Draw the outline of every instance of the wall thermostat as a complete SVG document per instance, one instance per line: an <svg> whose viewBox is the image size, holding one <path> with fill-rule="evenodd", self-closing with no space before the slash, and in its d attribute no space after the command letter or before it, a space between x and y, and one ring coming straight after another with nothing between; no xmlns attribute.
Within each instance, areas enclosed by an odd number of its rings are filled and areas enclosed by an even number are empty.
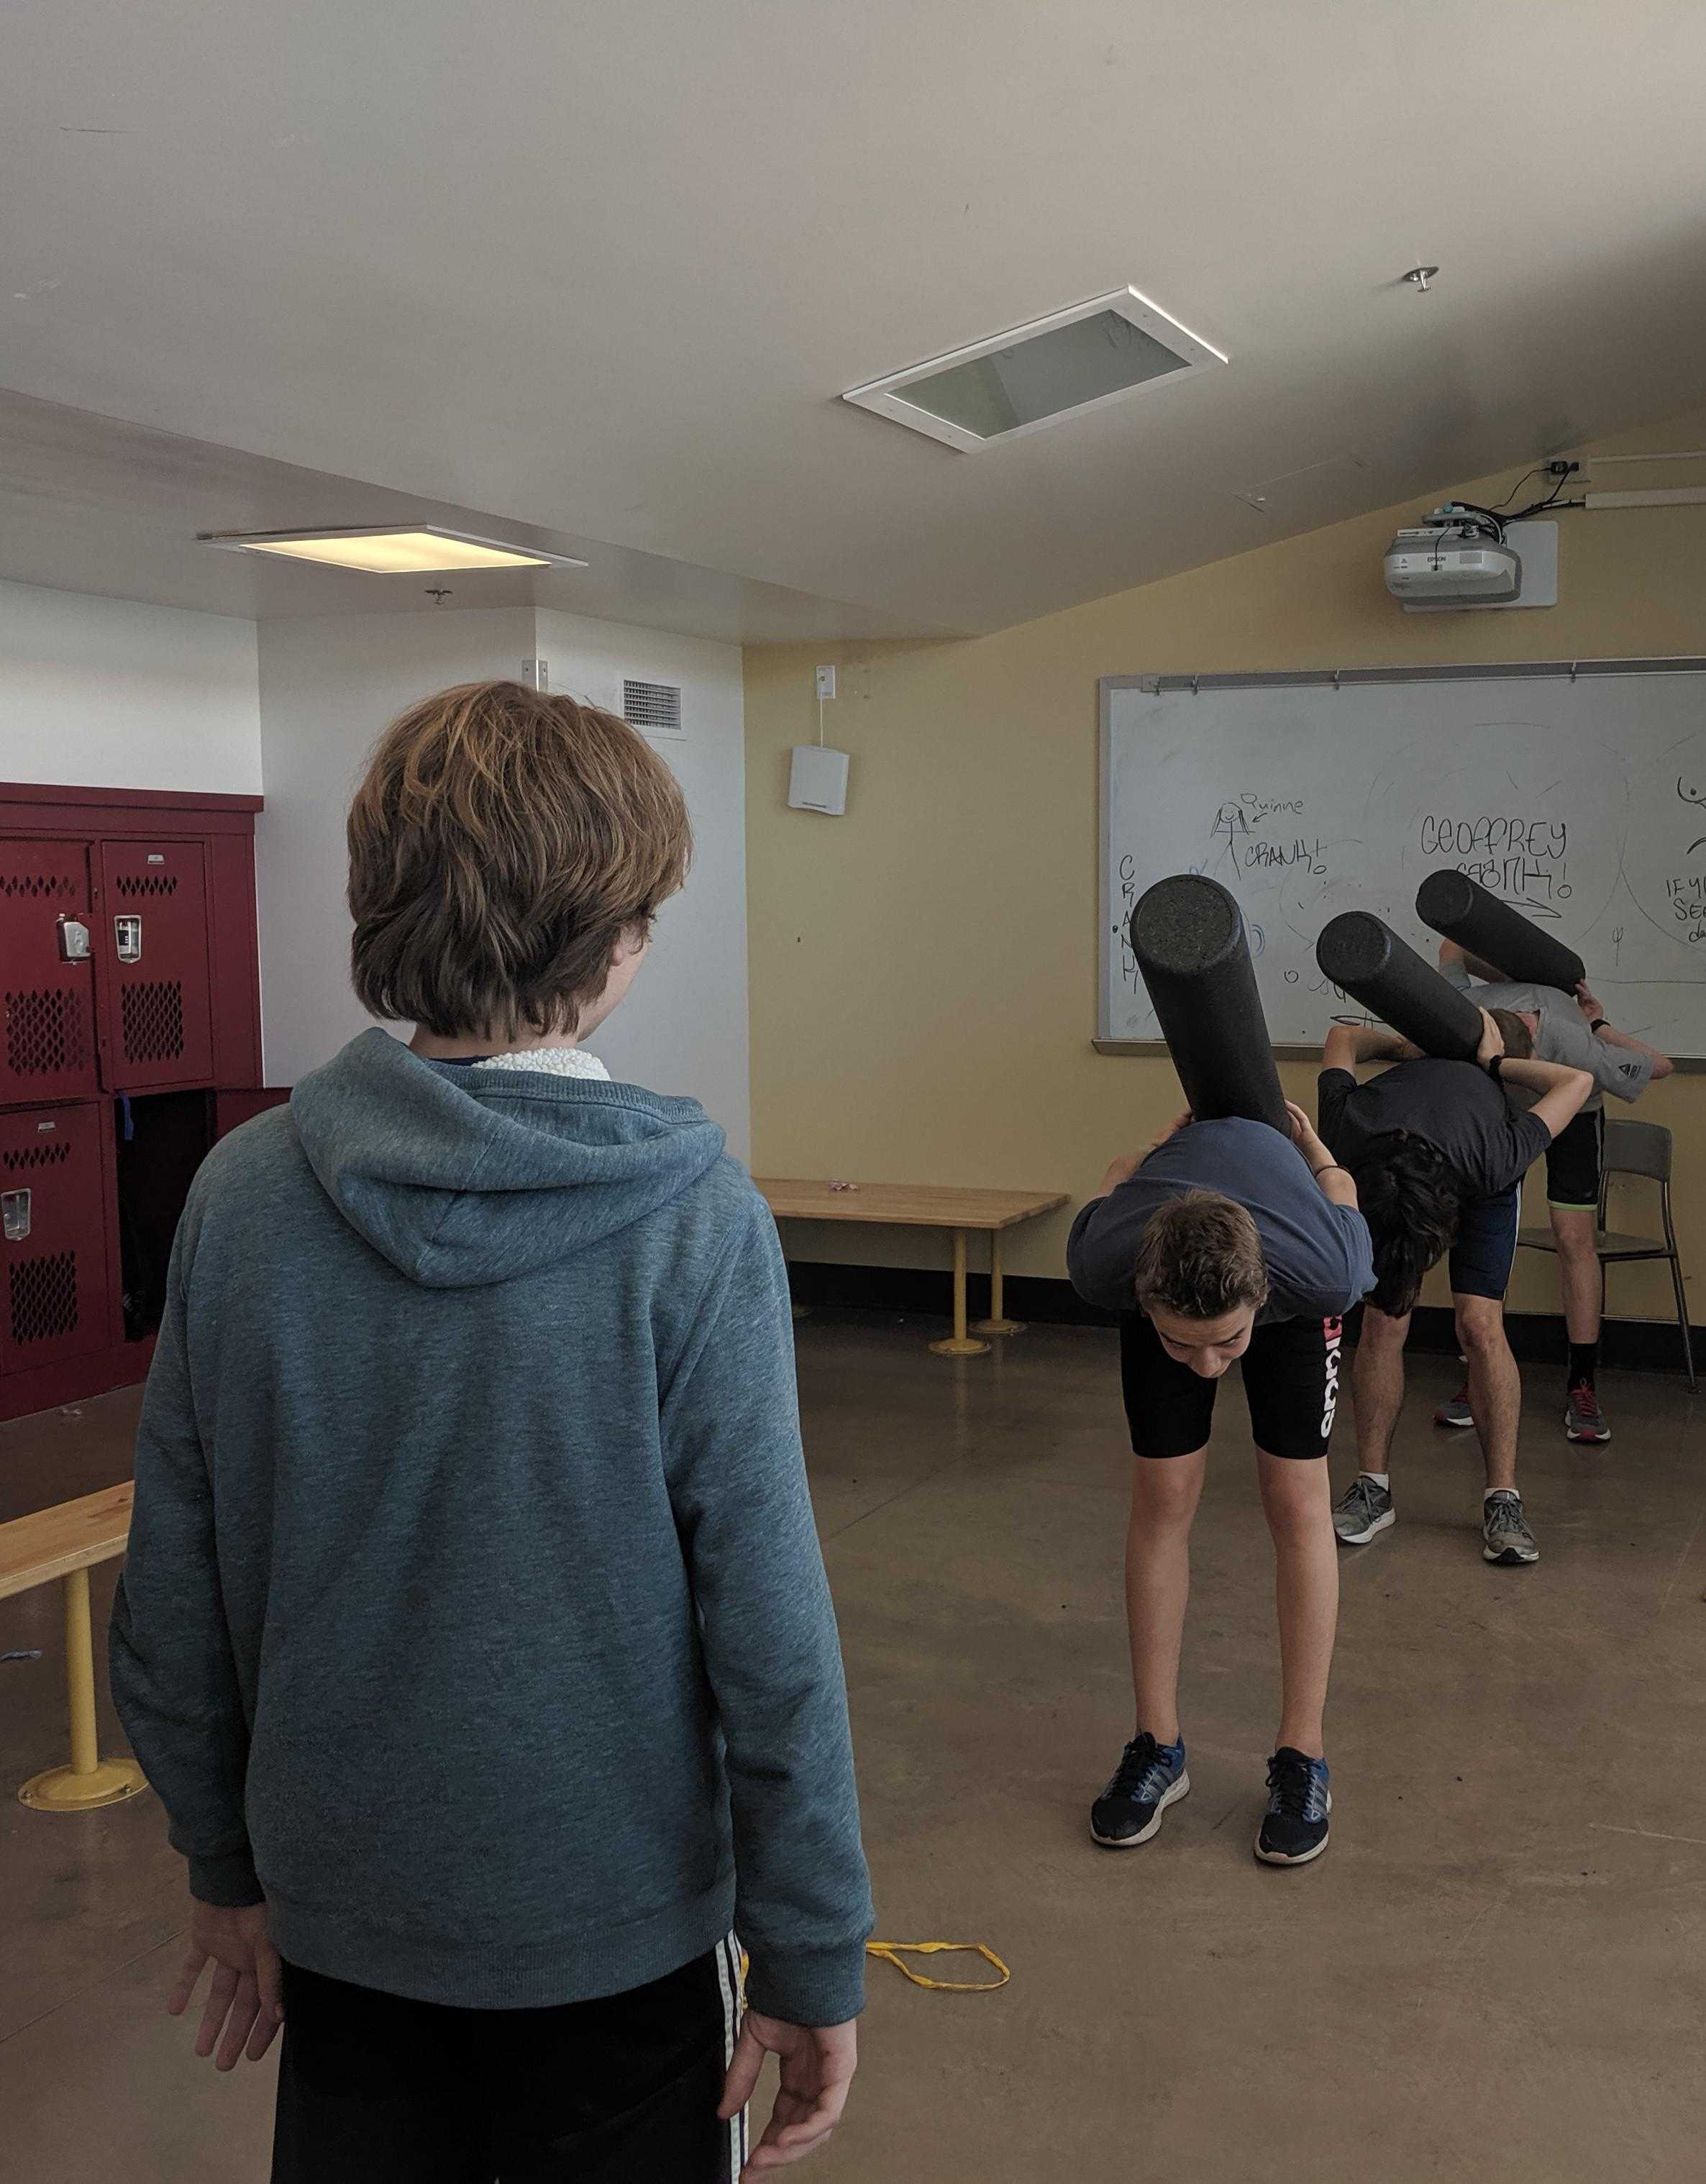
<svg viewBox="0 0 1706 2184"><path fill-rule="evenodd" d="M843 751L815 744L792 748L788 798L789 807L832 816L845 815L850 756Z"/></svg>

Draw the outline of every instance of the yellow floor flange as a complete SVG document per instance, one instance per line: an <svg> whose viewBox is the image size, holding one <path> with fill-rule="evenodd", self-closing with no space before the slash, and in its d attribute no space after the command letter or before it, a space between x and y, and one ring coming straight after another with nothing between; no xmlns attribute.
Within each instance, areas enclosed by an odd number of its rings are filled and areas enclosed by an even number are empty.
<svg viewBox="0 0 1706 2184"><path fill-rule="evenodd" d="M42 1772L24 1783L19 1792L19 1800L33 1809L53 1812L86 1811L129 1800L148 1787L142 1769L131 1759L102 1759L98 1753L89 1576L86 1568L71 1571L64 1579L67 1694L71 1753L70 1763Z"/></svg>

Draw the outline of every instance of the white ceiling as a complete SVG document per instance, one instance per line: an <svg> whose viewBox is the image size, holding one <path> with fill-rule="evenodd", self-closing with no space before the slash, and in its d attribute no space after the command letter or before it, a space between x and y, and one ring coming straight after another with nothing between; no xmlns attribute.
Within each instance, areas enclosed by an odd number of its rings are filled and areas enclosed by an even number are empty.
<svg viewBox="0 0 1706 2184"><path fill-rule="evenodd" d="M735 643L931 633L916 620L903 632L877 610L570 534L255 456L0 389L0 578L249 617L536 604ZM366 522L431 522L586 558L586 569L376 577L228 552L197 542L197 531L278 528Z"/></svg>
<svg viewBox="0 0 1706 2184"><path fill-rule="evenodd" d="M0 103L0 386L203 445L158 492L153 525L282 524L454 509L582 544L595 570L553 580L553 603L753 637L992 628L1696 404L1706 322L1706 133L1698 120L1706 18L1697 0L1548 0L1544 8L1464 0L36 0L11 11ZM981 454L960 455L836 400L842 388L1131 281L1232 359L1231 366ZM3 510L36 526L55 583L90 526L51 477ZM1398 279L1419 258L1444 269L1426 297Z"/></svg>

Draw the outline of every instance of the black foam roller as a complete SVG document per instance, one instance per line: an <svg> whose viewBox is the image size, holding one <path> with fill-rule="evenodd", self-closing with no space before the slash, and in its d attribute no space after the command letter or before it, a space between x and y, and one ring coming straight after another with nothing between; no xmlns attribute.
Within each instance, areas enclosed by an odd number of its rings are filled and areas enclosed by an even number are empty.
<svg viewBox="0 0 1706 2184"><path fill-rule="evenodd" d="M1130 923L1131 944L1193 1117L1199 1120L1238 1116L1265 1123L1289 1137L1290 1128L1239 905L1224 885L1203 875L1175 875L1157 882L1137 900Z"/></svg>
<svg viewBox="0 0 1706 2184"><path fill-rule="evenodd" d="M1377 916L1365 911L1348 911L1332 918L1317 940L1316 958L1323 974L1429 1056L1474 1060L1483 1031L1480 1010L1463 990L1453 986Z"/></svg>
<svg viewBox="0 0 1706 2184"><path fill-rule="evenodd" d="M1491 894L1469 874L1448 867L1433 872L1422 883L1416 896L1416 914L1431 928L1490 967L1498 968L1508 982L1540 984L1572 993L1587 975L1582 959L1509 904Z"/></svg>

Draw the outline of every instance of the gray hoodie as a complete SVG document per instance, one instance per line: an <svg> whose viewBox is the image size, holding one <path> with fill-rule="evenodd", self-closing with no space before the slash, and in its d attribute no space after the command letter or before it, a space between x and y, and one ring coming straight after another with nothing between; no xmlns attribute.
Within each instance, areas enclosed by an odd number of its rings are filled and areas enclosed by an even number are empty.
<svg viewBox="0 0 1706 2184"><path fill-rule="evenodd" d="M625 1991L685 1964L735 1926L750 1954L753 2007L802 2024L838 2023L859 2012L870 1916L838 1644L800 1453L786 1275L770 1212L697 1103L608 1083L431 1064L374 1030L214 1150L194 1184L173 1254L168 1304L138 1431L135 1524L112 1627L114 1696L203 1902L268 1904L280 1953L307 1970L416 1998L476 2007L546 2006Z"/></svg>

